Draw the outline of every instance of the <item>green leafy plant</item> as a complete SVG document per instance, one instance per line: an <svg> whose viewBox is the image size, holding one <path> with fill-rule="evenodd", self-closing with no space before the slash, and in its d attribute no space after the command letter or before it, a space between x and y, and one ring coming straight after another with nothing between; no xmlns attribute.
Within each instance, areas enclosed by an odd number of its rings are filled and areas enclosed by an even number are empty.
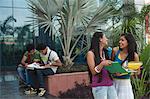
<svg viewBox="0 0 150 99"><path fill-rule="evenodd" d="M143 66L148 73L150 70L150 44L149 44L147 45L146 45L142 52L140 56L140 60L143 62Z"/></svg>
<svg viewBox="0 0 150 99"><path fill-rule="evenodd" d="M150 85L150 80L149 76L150 77L149 73L150 69L150 49L149 51L150 47L150 43L149 45L146 45L142 52L140 56L140 59L143 63L143 69L140 75L141 77L134 76L132 79L133 90L135 95L135 98L137 99L139 99L143 96L147 96L147 98L149 93L150 95L150 89L149 91Z"/></svg>
<svg viewBox="0 0 150 99"><path fill-rule="evenodd" d="M148 84L146 82L146 77L148 74L144 68L141 73L141 77L139 78L137 75L132 78L133 91L135 96L135 99L139 99L143 97L145 94L146 96L146 94L148 90Z"/></svg>
<svg viewBox="0 0 150 99"><path fill-rule="evenodd" d="M125 1L118 11L118 16L114 16L112 20L113 26L110 28L112 32L110 38L117 38L115 39L110 39L112 44L112 46L116 46L118 45L118 41L120 36L120 34L129 32L129 33L133 34L133 35L135 38L137 42L138 46L138 50L140 53L143 48L145 44L144 37L144 33L143 35L145 28L145 17L149 11L150 7L148 6L144 6L141 11L142 12L138 12L135 6L134 1L135 0L125 0ZM119 22L115 23L116 19L118 20L119 18Z"/></svg>

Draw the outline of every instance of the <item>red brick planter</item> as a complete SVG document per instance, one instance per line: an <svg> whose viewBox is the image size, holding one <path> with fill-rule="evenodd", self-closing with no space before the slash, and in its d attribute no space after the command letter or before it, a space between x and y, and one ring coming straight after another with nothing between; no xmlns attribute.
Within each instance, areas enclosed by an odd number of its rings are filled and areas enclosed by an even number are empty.
<svg viewBox="0 0 150 99"><path fill-rule="evenodd" d="M49 93L50 94L56 96L58 96L60 91L62 92L66 92L67 90L72 88L75 87L75 82L79 83L80 84L84 82L85 82L88 86L89 82L88 72L77 72L75 73L67 73L57 74L50 76L49 75L46 79L46 87Z"/></svg>

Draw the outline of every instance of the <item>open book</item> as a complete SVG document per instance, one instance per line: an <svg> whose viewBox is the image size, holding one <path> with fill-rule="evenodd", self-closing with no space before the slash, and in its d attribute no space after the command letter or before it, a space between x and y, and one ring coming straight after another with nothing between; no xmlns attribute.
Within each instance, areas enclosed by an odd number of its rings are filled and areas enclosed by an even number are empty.
<svg viewBox="0 0 150 99"><path fill-rule="evenodd" d="M27 69L31 69L34 70L34 68L40 69L44 69L42 65L41 67L40 65L36 63L32 63L32 64L27 65Z"/></svg>
<svg viewBox="0 0 150 99"><path fill-rule="evenodd" d="M132 72L134 72L127 69L125 69L125 68L121 66L121 64L117 62L113 62L110 66L105 66L103 67L111 73L122 73L127 74Z"/></svg>

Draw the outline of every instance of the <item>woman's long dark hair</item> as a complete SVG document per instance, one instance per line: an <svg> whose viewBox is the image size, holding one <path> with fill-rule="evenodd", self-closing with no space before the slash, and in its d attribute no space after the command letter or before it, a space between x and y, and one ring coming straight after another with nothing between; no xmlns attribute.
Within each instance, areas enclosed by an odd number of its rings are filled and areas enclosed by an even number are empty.
<svg viewBox="0 0 150 99"><path fill-rule="evenodd" d="M132 34L130 33L123 33L125 34L121 34L121 36L124 36L128 43L128 57L127 55L128 61L134 61L134 57L135 51L137 54L137 45L135 40Z"/></svg>
<svg viewBox="0 0 150 99"><path fill-rule="evenodd" d="M93 36L91 41L91 45L89 51L92 51L94 53L95 59L95 66L99 64L101 61L100 52L99 54L100 50L100 43L99 45L100 41L99 38L103 38L103 35L105 35L101 32L95 32ZM102 77L102 72L101 72L97 75L99 75L99 81L98 81L99 83L102 79L101 75ZM104 49L106 59L108 59L108 54L106 49ZM92 75L89 69L90 82L92 82Z"/></svg>
<svg viewBox="0 0 150 99"><path fill-rule="evenodd" d="M100 52L100 47L99 42L100 44L99 38L103 38L103 35L105 35L101 32L95 32L93 36L91 41L91 45L89 50L93 51L95 56L96 57L100 57L99 50ZM108 58L108 54L106 53L107 51L105 48L104 51L106 54L105 53L106 56L106 60Z"/></svg>

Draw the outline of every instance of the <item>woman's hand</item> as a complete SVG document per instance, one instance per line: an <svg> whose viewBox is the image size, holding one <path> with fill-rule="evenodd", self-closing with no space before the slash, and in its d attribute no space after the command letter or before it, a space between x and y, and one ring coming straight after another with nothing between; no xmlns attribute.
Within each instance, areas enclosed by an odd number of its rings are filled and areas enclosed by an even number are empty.
<svg viewBox="0 0 150 99"><path fill-rule="evenodd" d="M108 66L111 65L113 61L109 60L104 60L100 63L104 66Z"/></svg>

